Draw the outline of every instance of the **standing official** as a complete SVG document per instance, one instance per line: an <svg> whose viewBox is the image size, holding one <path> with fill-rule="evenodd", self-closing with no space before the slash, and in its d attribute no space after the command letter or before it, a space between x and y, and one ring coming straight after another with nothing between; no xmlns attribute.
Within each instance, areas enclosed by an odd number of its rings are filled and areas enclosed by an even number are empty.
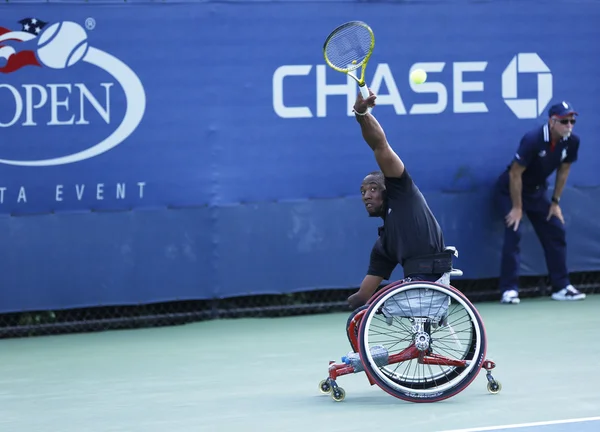
<svg viewBox="0 0 600 432"><path fill-rule="evenodd" d="M572 164L577 160L580 141L579 137L573 133L577 113L568 102L561 102L550 107L548 114L549 118L547 123L530 131L524 135L512 162L500 176L496 185L496 199L506 223L501 263L500 286L502 293L501 303L514 304L519 303L518 288L518 272L520 264L520 223L524 212L527 215L542 245L553 291L552 298L556 300L582 300L586 296L571 285L566 264L566 238L563 215L559 203ZM550 200L547 195L548 184L547 179L556 170L556 184Z"/></svg>

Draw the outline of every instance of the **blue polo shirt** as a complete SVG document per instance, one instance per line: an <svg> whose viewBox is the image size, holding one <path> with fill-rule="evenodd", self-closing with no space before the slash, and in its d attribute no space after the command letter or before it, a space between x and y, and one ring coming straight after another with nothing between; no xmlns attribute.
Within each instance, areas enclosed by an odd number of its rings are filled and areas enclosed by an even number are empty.
<svg viewBox="0 0 600 432"><path fill-rule="evenodd" d="M526 167L522 177L523 186L524 190L528 188L547 187L547 178L563 163L572 163L577 160L580 141L579 137L574 134L555 143L551 142L550 133L548 123L525 134L522 138L519 146L513 160L519 164Z"/></svg>

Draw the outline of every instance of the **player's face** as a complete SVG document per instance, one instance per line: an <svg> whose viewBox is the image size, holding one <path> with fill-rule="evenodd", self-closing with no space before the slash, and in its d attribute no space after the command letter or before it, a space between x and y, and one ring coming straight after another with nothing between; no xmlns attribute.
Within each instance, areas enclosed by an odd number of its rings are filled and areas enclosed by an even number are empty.
<svg viewBox="0 0 600 432"><path fill-rule="evenodd" d="M568 116L559 118L555 116L552 120L552 127L556 134L564 138L570 136L572 132L575 122L575 118L573 114Z"/></svg>
<svg viewBox="0 0 600 432"><path fill-rule="evenodd" d="M371 176L367 176L363 182L360 189L364 206L371 217L380 216L384 205L383 192L383 187L376 182Z"/></svg>

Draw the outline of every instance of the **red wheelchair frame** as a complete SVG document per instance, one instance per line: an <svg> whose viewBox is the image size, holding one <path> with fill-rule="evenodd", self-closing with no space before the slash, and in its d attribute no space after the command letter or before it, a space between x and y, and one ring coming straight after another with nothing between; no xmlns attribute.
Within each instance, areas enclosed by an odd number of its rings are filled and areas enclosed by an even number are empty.
<svg viewBox="0 0 600 432"><path fill-rule="evenodd" d="M386 364L389 365L416 359L419 364L444 366L467 367L467 361L448 358L438 354L428 353L418 349L413 341L409 346L400 352L389 356ZM352 364L329 361L329 377L319 383L319 390L325 394L330 394L335 401L342 401L345 397L345 391L337 385L336 379L341 376L358 372ZM463 385L461 389L452 394L436 398L422 399L406 398L392 393L382 386L383 390L396 397L413 402L436 402L453 396L464 390L475 379L482 368L486 370L487 390L493 394L499 393L501 389L501 383L492 377L491 372L496 366L494 362L485 357L485 349L481 357L485 359L479 366L476 373ZM359 339L357 335L364 316L370 305L377 301L380 297L391 290L407 283L404 279L397 282L390 284L382 289L372 297L364 308L356 313L348 323L347 332L348 338L355 354L359 352ZM463 294L455 288L449 285L443 285L432 282L417 281L413 283L424 283L438 285L456 293L464 300L469 302ZM363 367L370 385L378 384L363 363ZM482 321L475 307L471 308L482 324ZM485 338L485 330L482 325L483 333L482 337Z"/></svg>

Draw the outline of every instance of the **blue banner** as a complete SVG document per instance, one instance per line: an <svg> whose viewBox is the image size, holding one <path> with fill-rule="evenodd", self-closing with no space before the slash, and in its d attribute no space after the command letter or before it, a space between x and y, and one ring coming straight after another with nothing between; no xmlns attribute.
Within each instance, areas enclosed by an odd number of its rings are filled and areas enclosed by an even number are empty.
<svg viewBox="0 0 600 432"><path fill-rule="evenodd" d="M335 26L359 17L374 29L375 50L367 69L366 82L378 95L375 115L439 218L448 242L461 248L461 268L472 278L497 276L502 226L487 207L492 183L510 161L524 132L544 122L549 104L568 99L581 114L575 130L581 137L580 157L569 177L565 214L580 219L599 186L600 153L595 148L600 126L592 117L598 107L600 64L600 8L593 2L558 1L551 9L527 0L510 9L502 2L468 3L319 2L61 3L47 4L26 1L0 5L0 211L6 236L0 270L6 279L0 310L51 308L279 292L357 285L364 274L377 229L361 209L358 187L365 174L377 167L351 112L358 88L353 80L325 66L321 44ZM588 270L597 265L578 245L582 224L568 224L571 269ZM522 265L524 274L546 273L538 251ZM415 67L428 71L426 84L410 84L408 76ZM557 8L569 26L568 36L554 24ZM24 269L49 259L35 276L22 277ZM537 240L529 232L523 242L534 245Z"/></svg>

